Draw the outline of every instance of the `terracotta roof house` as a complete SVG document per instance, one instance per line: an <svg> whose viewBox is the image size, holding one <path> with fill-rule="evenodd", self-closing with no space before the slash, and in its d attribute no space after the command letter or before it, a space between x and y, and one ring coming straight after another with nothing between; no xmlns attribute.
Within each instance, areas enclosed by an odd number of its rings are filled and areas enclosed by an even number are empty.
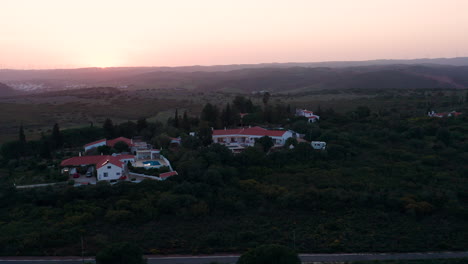
<svg viewBox="0 0 468 264"><path fill-rule="evenodd" d="M429 112L428 111L428 116L431 117L436 117L440 118L447 117L456 117L462 114L461 112L451 111L452 112L447 112L437 113L433 111Z"/></svg>
<svg viewBox="0 0 468 264"><path fill-rule="evenodd" d="M228 147L233 151L240 150L246 147L255 145L255 139L260 138L264 136L268 136L273 139L274 147L283 146L288 138L298 135L294 132L289 130L271 130L265 129L257 126L255 127L244 128L230 129L225 129L213 130L212 137L213 143L218 143L224 145Z"/></svg>
<svg viewBox="0 0 468 264"><path fill-rule="evenodd" d="M95 155L93 156L85 156L73 157L62 161L60 165L62 167L68 167L91 166L89 165L95 166L97 173L97 181L104 180L118 180L127 175L126 169L127 169L125 161L131 159L133 155L123 155L119 156L103 155Z"/></svg>
<svg viewBox="0 0 468 264"><path fill-rule="evenodd" d="M304 109L296 109L296 116L302 116L307 118L309 123L313 123L320 120L320 116L316 115L311 111Z"/></svg>
<svg viewBox="0 0 468 264"><path fill-rule="evenodd" d="M96 148L101 146L105 146L114 147L114 145L118 142L125 142L131 149L134 145L133 141L134 140L123 137L119 137L111 140L103 139L102 139L89 143L85 145L84 146L85 151L87 151L93 148Z"/></svg>

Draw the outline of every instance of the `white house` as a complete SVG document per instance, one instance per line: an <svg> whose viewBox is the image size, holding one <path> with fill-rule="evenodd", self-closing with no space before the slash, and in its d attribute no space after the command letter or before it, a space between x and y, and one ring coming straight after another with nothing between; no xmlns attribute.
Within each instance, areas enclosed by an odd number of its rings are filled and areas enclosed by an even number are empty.
<svg viewBox="0 0 468 264"><path fill-rule="evenodd" d="M92 156L85 156L73 157L65 160L61 162L61 167L69 168L78 167L95 166L97 173L97 180L113 180L124 179L127 175L127 170L126 161L130 161L134 159L133 155L122 155L118 156L102 155L96 155Z"/></svg>
<svg viewBox="0 0 468 264"><path fill-rule="evenodd" d="M325 150L326 146L326 142L318 141L313 141L312 140L311 145L314 149L321 150Z"/></svg>
<svg viewBox="0 0 468 264"><path fill-rule="evenodd" d="M112 154L112 156L116 157L121 161L127 164L129 161L133 166L135 163L135 155L121 154L114 154L116 153Z"/></svg>
<svg viewBox="0 0 468 264"><path fill-rule="evenodd" d="M160 150L158 149L148 149L144 150L137 150L136 153L136 160L155 160L160 159Z"/></svg>
<svg viewBox="0 0 468 264"><path fill-rule="evenodd" d="M111 181L109 180L114 180L125 179L126 177L126 164L121 161L117 158L109 155L107 159L102 159L97 165L96 163L97 176L97 180L99 181L106 180Z"/></svg>
<svg viewBox="0 0 468 264"><path fill-rule="evenodd" d="M428 116L431 117L436 117L440 118L447 117L455 117L460 115L463 113L454 111L448 112L437 113L434 111L430 111L432 112L428 112Z"/></svg>
<svg viewBox="0 0 468 264"><path fill-rule="evenodd" d="M316 115L311 111L304 109L296 109L296 116L302 116L307 118L308 120L308 122L313 123L320 120L320 116Z"/></svg>
<svg viewBox="0 0 468 264"><path fill-rule="evenodd" d="M233 150L242 149L248 146L253 146L255 143L255 139L260 138L264 136L268 136L273 139L274 147L283 146L288 138L295 137L298 135L294 132L289 130L268 130L257 126L257 127L242 128L232 129L225 129L213 130L212 137L213 143L218 143L227 146Z"/></svg>

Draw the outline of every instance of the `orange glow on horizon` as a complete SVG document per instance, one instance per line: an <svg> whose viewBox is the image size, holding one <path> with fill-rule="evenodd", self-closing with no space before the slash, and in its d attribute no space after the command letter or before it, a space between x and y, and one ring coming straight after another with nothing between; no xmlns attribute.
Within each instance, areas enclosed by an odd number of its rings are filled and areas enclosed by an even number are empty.
<svg viewBox="0 0 468 264"><path fill-rule="evenodd" d="M427 58L468 56L468 0L361 0L357 1L339 0L293 0L289 1L273 0L239 0L235 1L201 0L197 1L185 0L176 1L154 0L90 0L74 1L52 0L2 0L2 14L0 18L0 68L67 68L90 67L169 66L265 63L274 62L300 62L350 60Z"/></svg>

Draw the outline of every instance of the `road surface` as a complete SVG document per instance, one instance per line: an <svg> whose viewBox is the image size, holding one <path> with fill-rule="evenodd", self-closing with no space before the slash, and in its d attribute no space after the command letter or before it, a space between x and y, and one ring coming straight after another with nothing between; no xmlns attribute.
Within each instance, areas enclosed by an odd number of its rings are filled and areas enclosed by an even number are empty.
<svg viewBox="0 0 468 264"><path fill-rule="evenodd" d="M360 253L338 254L300 254L300 257L303 263L316 262L338 262L351 261L374 260L392 260L415 259L435 259L458 258L468 258L468 251L464 252L445 252L423 253ZM198 256L159 256L149 255L145 256L148 260L148 264L208 264L212 262L216 262L226 264L235 264L240 255L220 255ZM82 263L82 259L79 257L0 257L0 264L78 264ZM85 257L85 262L94 262L94 258L89 257Z"/></svg>

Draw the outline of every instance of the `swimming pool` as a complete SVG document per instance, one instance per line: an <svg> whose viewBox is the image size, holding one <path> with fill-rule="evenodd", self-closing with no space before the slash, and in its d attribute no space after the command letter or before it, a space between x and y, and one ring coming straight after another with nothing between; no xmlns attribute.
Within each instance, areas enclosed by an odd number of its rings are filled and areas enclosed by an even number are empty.
<svg viewBox="0 0 468 264"><path fill-rule="evenodd" d="M158 161L150 160L151 161L146 161L142 162L144 166L158 166L162 164Z"/></svg>

